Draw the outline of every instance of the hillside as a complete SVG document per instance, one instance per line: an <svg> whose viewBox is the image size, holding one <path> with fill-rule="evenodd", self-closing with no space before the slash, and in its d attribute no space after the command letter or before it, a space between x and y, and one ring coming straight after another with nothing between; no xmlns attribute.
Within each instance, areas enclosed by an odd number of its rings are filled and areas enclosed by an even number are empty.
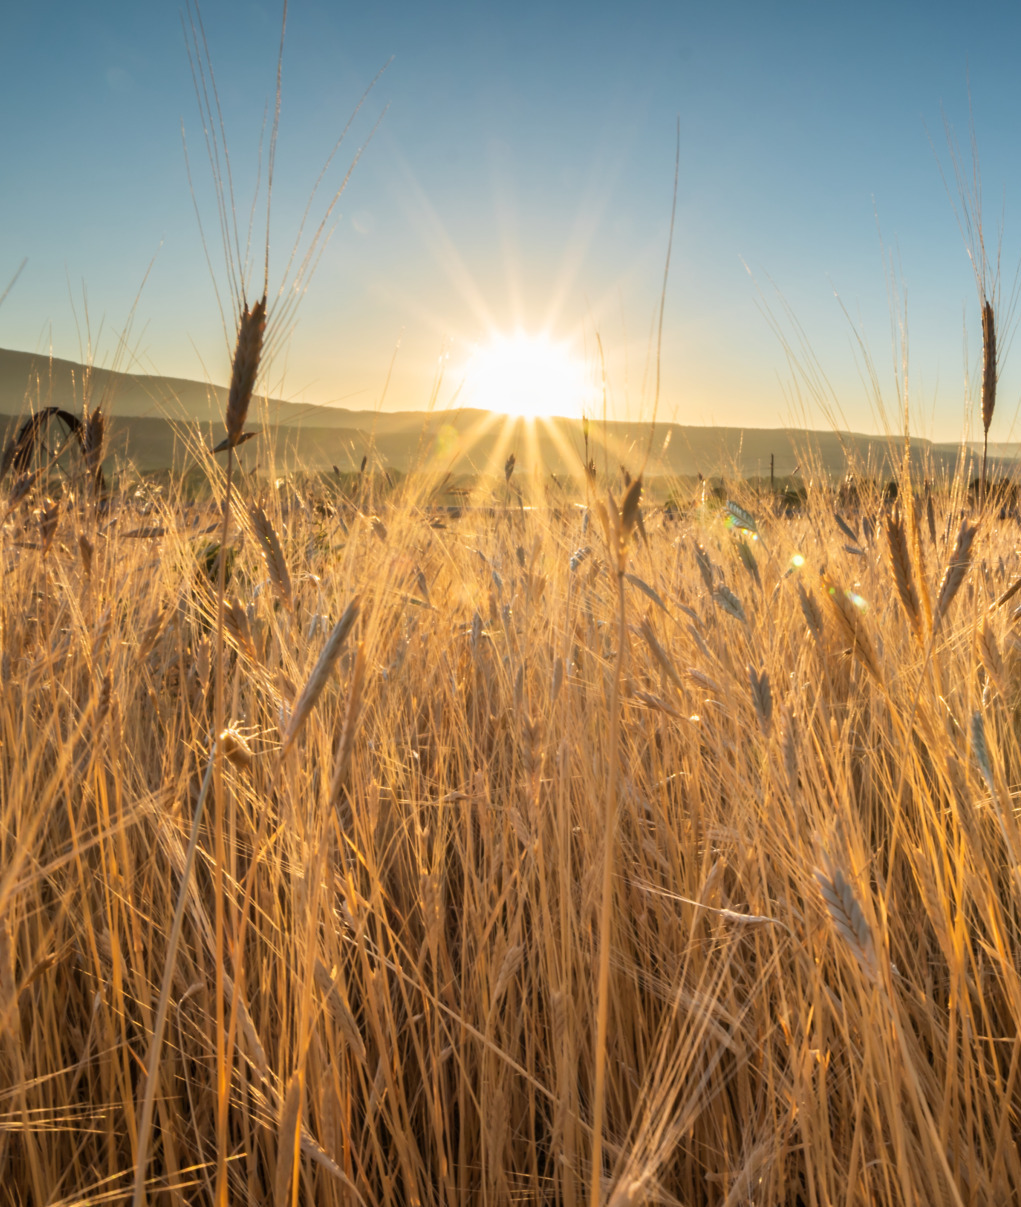
<svg viewBox="0 0 1021 1207"><path fill-rule="evenodd" d="M580 474L583 440L580 421L558 418L535 425L475 410L440 412L382 412L296 404L272 398L252 406L248 427L263 433L244 450L245 465L276 473L299 465L309 469L357 468L363 456L402 472L419 466L457 473L501 472L507 455L514 451L518 473ZM658 424L649 450L649 428L643 423L591 423L591 451L599 468L644 465L649 475L769 476L772 456L776 476L821 473L839 477L849 471L880 477L889 476L888 441L857 433L762 428L748 429ZM226 389L194 381L96 369L92 372L90 400L101 402L110 420L110 456L130 459L143 472L183 465L199 446L220 440ZM81 364L0 349L0 428L6 442L17 418L49 404L80 412L84 374ZM934 476L953 472L961 447L913 441L913 456L920 468ZM1014 458L1018 446L1002 445L991 451L1002 455L1001 468Z"/></svg>

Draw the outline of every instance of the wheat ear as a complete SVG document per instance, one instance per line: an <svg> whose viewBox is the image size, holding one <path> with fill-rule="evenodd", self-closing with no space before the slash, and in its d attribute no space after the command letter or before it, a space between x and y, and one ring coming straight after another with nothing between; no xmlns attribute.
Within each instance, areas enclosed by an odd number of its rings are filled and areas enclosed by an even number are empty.
<svg viewBox="0 0 1021 1207"><path fill-rule="evenodd" d="M242 435L257 377L263 346L266 323L266 294L250 308L245 302L240 318L225 419L228 447L234 447L242 442Z"/></svg>
<svg viewBox="0 0 1021 1207"><path fill-rule="evenodd" d="M283 740L282 754L286 754L294 742L330 676L359 613L359 601L357 598L350 603L332 631L292 712Z"/></svg>
<svg viewBox="0 0 1021 1207"><path fill-rule="evenodd" d="M913 634L920 646L924 641L921 609L915 585L908 539L900 510L897 509L887 515L886 530L889 546L890 563L899 596Z"/></svg>
<svg viewBox="0 0 1021 1207"><path fill-rule="evenodd" d="M999 647L988 616L980 628L978 636L978 647L980 659L989 679L1005 700L1009 699L1008 686L1008 676Z"/></svg>
<svg viewBox="0 0 1021 1207"><path fill-rule="evenodd" d="M983 357L982 400L983 441L982 494L984 502L987 478L988 435L995 408L997 380L997 354L994 310L989 298L984 298L982 310Z"/></svg>
<svg viewBox="0 0 1021 1207"><path fill-rule="evenodd" d="M763 732L768 735L771 729L773 712L773 699L768 674L764 668L758 673L752 665L748 669L752 700Z"/></svg>
<svg viewBox="0 0 1021 1207"><path fill-rule="evenodd" d="M253 505L250 511L250 516L260 552L266 564L277 597L289 613L293 611L293 599L291 583L287 566L279 540L270 520L261 506Z"/></svg>
<svg viewBox="0 0 1021 1207"><path fill-rule="evenodd" d="M874 940L868 921L853 889L841 870L823 853L821 860L823 867L815 870L814 874L833 925L863 967L874 978L878 970Z"/></svg>
<svg viewBox="0 0 1021 1207"><path fill-rule="evenodd" d="M87 475L91 483L95 494L101 493L105 486L102 469L104 452L106 419L101 408L97 407L88 414L82 430L82 446Z"/></svg>
<svg viewBox="0 0 1021 1207"><path fill-rule="evenodd" d="M846 640L850 641L853 654L857 656L865 668L880 685L883 681L879 662L856 605L852 601L848 592L840 588L824 576L823 580L827 595L831 602L838 625Z"/></svg>
<svg viewBox="0 0 1021 1207"><path fill-rule="evenodd" d="M933 631L936 631L966 577L971 557L973 543L979 526L969 524L965 518L962 523L949 561L940 583L936 606L933 617Z"/></svg>
<svg viewBox="0 0 1021 1207"><path fill-rule="evenodd" d="M683 691L682 681L673 661L665 649L658 640L648 618L643 618L640 627L640 631L651 652L663 671L679 693Z"/></svg>
<svg viewBox="0 0 1021 1207"><path fill-rule="evenodd" d="M336 802L346 782L357 722L360 711L366 668L366 660L364 643L360 643L357 649L339 745L332 776L330 792L331 799Z"/></svg>

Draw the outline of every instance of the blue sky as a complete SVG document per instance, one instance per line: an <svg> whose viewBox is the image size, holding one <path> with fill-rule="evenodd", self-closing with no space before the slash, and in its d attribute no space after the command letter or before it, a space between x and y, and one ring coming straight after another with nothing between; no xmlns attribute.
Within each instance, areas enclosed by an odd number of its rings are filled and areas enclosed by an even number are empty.
<svg viewBox="0 0 1021 1207"><path fill-rule="evenodd" d="M1016 142L1018 10L992 5L978 21L958 5L781 3L493 4L332 4L292 1L288 18L271 244L271 287L278 286L313 182L366 86L388 61L311 211L315 221L384 108L386 112L335 212L335 228L298 311L298 325L274 365L269 385L289 398L377 406L397 349L386 407L425 407L443 355L440 405L453 396L472 348L495 331L547 330L595 370L602 341L613 413L647 416L652 405L649 351L666 254L678 119L680 160L677 218L665 312L660 415L687 423L830 426L833 416L802 383L775 330L801 325L809 355L834 391L840 426L879 431L883 422L863 381L852 328L857 324L873 356L891 417L898 415L885 246L906 299L913 428L920 434L953 440L963 433L966 345L974 389L980 333L975 283L939 166L949 173L944 113L968 157L968 81L979 147L987 225L993 237L1004 219L1004 301L1010 293L1021 248L1021 165ZM185 170L182 121L216 281L225 294L226 275L178 5L99 2L89 6L42 2L7 13L0 53L0 290L27 256L27 266L0 311L0 346L77 356L86 305L100 363L108 363L137 297L129 368L224 381L229 357ZM272 101L281 8L220 2L201 6L225 118L241 227L247 226L264 106ZM1006 356L993 438L1014 437L1020 375Z"/></svg>

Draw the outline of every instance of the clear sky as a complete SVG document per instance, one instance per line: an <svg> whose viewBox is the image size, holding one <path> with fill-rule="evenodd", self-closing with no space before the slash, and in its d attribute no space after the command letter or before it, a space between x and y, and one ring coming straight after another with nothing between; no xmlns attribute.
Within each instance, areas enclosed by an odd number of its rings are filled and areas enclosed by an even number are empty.
<svg viewBox="0 0 1021 1207"><path fill-rule="evenodd" d="M425 407L444 356L439 405L453 398L475 348L520 329L571 349L594 379L601 340L613 413L648 416L654 389L649 359L667 247L677 122L680 126L679 194L663 334L660 415L686 423L831 426L811 392L800 389L775 325L796 342L795 325L834 393L841 427L882 430L854 348L856 324L871 351L890 412L897 411L885 245L906 303L913 425L918 434L953 440L963 433L967 348L974 393L981 330L974 278L939 167L950 174L944 114L970 163L968 113L970 85L990 237L1003 221L1004 302L1011 291L1021 246L1021 162L1017 136L1019 8L988 4L977 17L960 4L731 1L606 3L332 3L292 0L288 17L270 258L271 291L279 286L308 195L330 150L372 77L388 61L310 211L315 221L384 108L386 112L334 214L335 226L268 383L287 398L377 407L396 351L386 408ZM185 169L182 122L217 285L226 297L226 273L179 5L160 2L37 3L6 6L0 57L0 293L25 257L28 263L0 310L0 346L77 357L86 303L100 363L108 363L137 297L132 353L119 367L225 381L229 357ZM208 0L201 7L223 108L242 235L251 205L264 107L272 102L281 11L277 4ZM1019 346L1004 361L993 439L1018 438ZM264 226L256 225L256 262L261 264Z"/></svg>

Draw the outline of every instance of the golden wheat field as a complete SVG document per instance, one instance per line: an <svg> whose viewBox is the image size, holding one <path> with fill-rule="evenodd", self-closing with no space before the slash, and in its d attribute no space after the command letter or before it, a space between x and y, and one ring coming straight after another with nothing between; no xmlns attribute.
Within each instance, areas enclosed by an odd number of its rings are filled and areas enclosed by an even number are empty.
<svg viewBox="0 0 1021 1207"><path fill-rule="evenodd" d="M898 508L865 487L851 500L818 483L798 512L782 512L764 492L667 512L603 477L530 509L476 503L454 519L432 507L429 480L277 483L238 474L234 468L225 541L220 508L191 504L171 488L98 497L83 479L50 505L24 477L5 491L0 606L0 1200L10 1203L304 1204L1006 1204L1021 1195L1020 1067L1018 638L1013 599L995 606L1021 571L1017 521L990 499L980 508L960 480L937 489L902 480ZM217 498L225 491L223 458L207 470Z"/></svg>
<svg viewBox="0 0 1021 1207"><path fill-rule="evenodd" d="M233 354L222 441L210 450L182 431L193 462L172 476L104 475L111 465L106 398L93 407L87 369L63 464L49 462L39 420L29 420L6 447L0 480L0 1205L179 1207L500 1207L504 1205L723 1207L996 1207L1021 1200L1021 528L1015 488L986 474L1000 360L1015 317L983 240L980 195L953 159L982 315L982 475L972 484L964 456L954 477L890 439L896 491L863 472L839 485L806 446L798 489L643 482L639 457L622 474L583 451L571 473L530 490L511 450L501 479L478 478L451 508L447 477L422 465L395 480L371 454L349 475L277 474L246 420L269 360L282 349L328 234L339 191L302 222L278 289L270 288L269 203L280 101L267 109L266 246L240 238L222 116L200 17L188 5L184 31L215 188L226 277L217 295ZM656 429L669 244L660 300L649 449Z"/></svg>

